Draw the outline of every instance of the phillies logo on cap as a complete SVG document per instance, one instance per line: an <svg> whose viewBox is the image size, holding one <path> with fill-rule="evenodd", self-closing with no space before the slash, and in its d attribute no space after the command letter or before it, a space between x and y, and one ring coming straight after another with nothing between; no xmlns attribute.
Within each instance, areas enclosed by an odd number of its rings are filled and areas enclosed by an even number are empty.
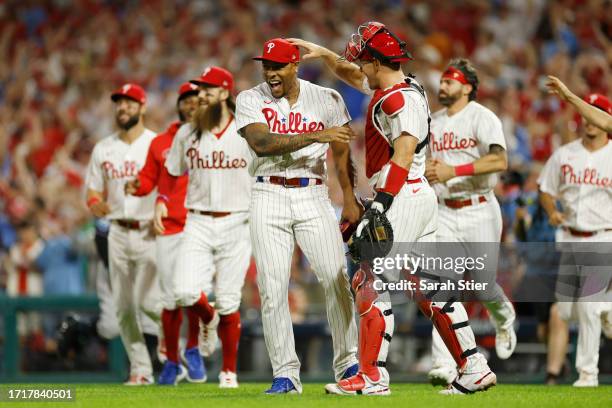
<svg viewBox="0 0 612 408"><path fill-rule="evenodd" d="M268 61L285 64L299 61L300 56L298 47L287 40L282 38L277 38L266 41L264 44L262 55L252 58L255 60Z"/></svg>
<svg viewBox="0 0 612 408"><path fill-rule="evenodd" d="M271 42L267 44L267 53L270 53L271 51L275 46L276 45L272 42Z"/></svg>

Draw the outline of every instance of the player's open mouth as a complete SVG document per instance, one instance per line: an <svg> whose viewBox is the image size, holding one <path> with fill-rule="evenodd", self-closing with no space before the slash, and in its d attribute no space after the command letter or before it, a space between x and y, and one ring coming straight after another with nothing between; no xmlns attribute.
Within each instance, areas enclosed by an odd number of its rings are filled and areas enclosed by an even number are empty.
<svg viewBox="0 0 612 408"><path fill-rule="evenodd" d="M269 85L272 92L279 91L282 89L282 82L277 80L271 80L269 81L268 82L268 86Z"/></svg>

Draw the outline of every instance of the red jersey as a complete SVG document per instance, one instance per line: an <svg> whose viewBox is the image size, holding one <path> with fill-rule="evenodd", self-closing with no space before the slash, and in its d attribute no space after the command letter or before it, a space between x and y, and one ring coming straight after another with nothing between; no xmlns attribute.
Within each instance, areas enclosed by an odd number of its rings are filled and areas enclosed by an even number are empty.
<svg viewBox="0 0 612 408"><path fill-rule="evenodd" d="M184 204L187 190L188 179L187 175L176 177L170 175L165 167L165 161L176 133L181 125L181 123L177 121L170 125L166 131L156 136L151 142L145 164L139 173L138 178L140 182L140 188L133 194L137 196L143 196L149 194L156 186L158 189L158 195L157 202L162 201L166 202L168 210L168 217L163 220L165 230L164 235L170 235L182 232L185 224L187 211Z"/></svg>

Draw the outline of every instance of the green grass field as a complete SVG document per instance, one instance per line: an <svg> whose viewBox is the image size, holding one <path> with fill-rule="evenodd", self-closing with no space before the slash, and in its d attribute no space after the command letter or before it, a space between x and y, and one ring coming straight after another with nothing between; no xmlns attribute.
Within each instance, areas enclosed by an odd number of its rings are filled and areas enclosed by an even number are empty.
<svg viewBox="0 0 612 408"><path fill-rule="evenodd" d="M223 408L228 407L248 408L253 407L263 407L267 408L284 407L296 408L303 407L405 407L413 408L422 407L434 408L445 407L459 408L463 407L488 408L523 407L535 408L548 407L590 407L612 407L612 386L603 386L593 389L576 389L569 386L548 387L537 385L501 385L493 388L486 392L468 396L445 396L437 395L437 388L422 384L392 384L392 395L385 397L348 397L325 395L322 384L305 384L303 395L269 396L262 394L269 384L265 383L243 383L238 390L219 390L215 383L199 385L183 384L177 387L127 387L120 385L74 385L76 401L63 403L36 403L20 402L14 403L0 402L0 407L10 406L21 407L31 406L84 407L93 407L108 408L117 406L134 408L173 407ZM1 384L0 388L5 396L9 384ZM42 387L44 386L29 384L22 387Z"/></svg>

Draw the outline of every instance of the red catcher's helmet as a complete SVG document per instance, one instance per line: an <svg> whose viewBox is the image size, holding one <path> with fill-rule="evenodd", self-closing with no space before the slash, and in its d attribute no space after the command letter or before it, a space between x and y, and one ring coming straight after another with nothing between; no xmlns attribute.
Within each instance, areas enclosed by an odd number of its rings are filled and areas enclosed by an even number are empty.
<svg viewBox="0 0 612 408"><path fill-rule="evenodd" d="M371 61L375 59L388 62L403 62L413 59L407 49L406 43L402 41L395 35L386 28L384 24L377 22L367 22L358 27L357 33L353 34L345 49L344 55L344 59L350 62L358 60Z"/></svg>

